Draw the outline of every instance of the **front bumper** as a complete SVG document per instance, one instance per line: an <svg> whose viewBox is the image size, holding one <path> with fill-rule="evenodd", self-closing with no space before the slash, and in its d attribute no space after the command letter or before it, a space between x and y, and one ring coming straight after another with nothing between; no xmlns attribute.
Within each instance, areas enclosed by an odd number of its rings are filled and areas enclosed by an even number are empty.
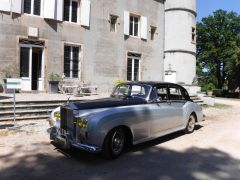
<svg viewBox="0 0 240 180"><path fill-rule="evenodd" d="M50 139L61 143L62 144L64 145L62 146L67 148L65 149L72 147L73 147L92 153L97 153L101 152L101 148L96 146L85 144L77 142L77 140L72 140L68 135L64 135L60 133L58 129L56 127L52 127L51 130L50 135Z"/></svg>

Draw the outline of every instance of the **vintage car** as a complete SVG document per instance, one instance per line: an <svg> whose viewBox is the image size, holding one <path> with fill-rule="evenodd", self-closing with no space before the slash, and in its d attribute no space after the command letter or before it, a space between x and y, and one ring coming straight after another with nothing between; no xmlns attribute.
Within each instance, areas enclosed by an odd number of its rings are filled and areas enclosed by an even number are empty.
<svg viewBox="0 0 240 180"><path fill-rule="evenodd" d="M79 103L71 102L54 110L51 115L50 123L52 126L50 134L50 139L61 143L66 148L75 147L90 152L101 152L110 158L116 158L121 154L126 146L131 145L135 145L162 136L178 131L183 130L187 133L193 133L196 124L204 120L204 117L201 106L193 102L190 98L186 90L181 86L173 83L157 82L128 82L116 86L113 92L109 98L87 101L83 101Z"/></svg>

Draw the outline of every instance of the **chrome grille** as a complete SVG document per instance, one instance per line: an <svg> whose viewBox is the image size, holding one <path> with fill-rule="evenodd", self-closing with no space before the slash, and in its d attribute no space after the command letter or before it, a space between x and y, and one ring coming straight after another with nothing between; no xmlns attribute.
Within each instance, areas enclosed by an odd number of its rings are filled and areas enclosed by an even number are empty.
<svg viewBox="0 0 240 180"><path fill-rule="evenodd" d="M65 130L68 131L72 131L73 129L73 110L71 109L65 108L67 107L62 107L61 110L61 119L60 128Z"/></svg>

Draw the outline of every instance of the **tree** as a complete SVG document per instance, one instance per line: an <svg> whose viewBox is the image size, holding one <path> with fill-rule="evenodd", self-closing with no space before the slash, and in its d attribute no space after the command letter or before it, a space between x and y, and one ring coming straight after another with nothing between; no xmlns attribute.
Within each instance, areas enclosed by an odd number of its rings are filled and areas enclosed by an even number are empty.
<svg viewBox="0 0 240 180"><path fill-rule="evenodd" d="M229 12L221 10L215 11L213 15L206 18L203 18L201 22L197 24L197 55L198 75L203 78L199 80L201 85L205 84L212 83L219 89L221 89L226 85L230 89L235 89L240 86L240 48L240 16L233 12Z"/></svg>

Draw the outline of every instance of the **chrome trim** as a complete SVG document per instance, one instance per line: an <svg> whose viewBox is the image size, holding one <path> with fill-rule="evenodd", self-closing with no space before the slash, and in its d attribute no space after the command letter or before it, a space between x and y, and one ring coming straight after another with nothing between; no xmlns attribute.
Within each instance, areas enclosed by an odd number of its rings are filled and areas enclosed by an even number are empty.
<svg viewBox="0 0 240 180"><path fill-rule="evenodd" d="M75 141L70 140L68 139L67 141L67 136L63 137L63 134L62 137L58 135L53 139L55 139L66 145L67 145L68 142L69 144L70 145L77 148L88 152L95 153L101 152L102 149L98 147L85 144L79 143Z"/></svg>
<svg viewBox="0 0 240 180"><path fill-rule="evenodd" d="M88 145L80 143L71 143L72 146L88 152L97 153L101 151L101 149L99 147L93 146Z"/></svg>

